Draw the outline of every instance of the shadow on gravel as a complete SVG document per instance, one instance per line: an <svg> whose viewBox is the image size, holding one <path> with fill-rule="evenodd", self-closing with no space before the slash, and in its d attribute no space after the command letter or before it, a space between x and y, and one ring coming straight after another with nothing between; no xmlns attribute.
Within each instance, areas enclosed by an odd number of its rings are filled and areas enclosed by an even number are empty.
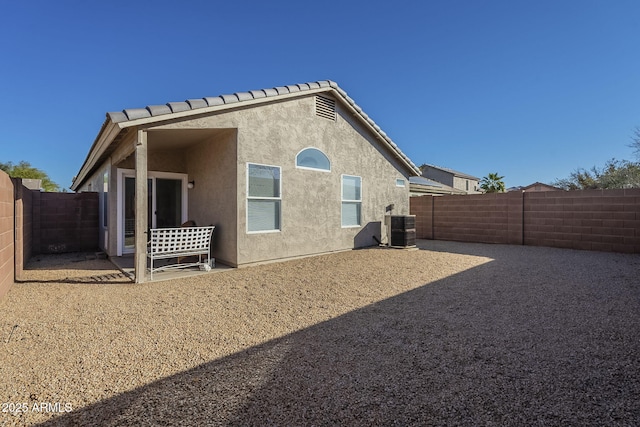
<svg viewBox="0 0 640 427"><path fill-rule="evenodd" d="M472 254L493 257L491 262L256 347L155 382L48 421L41 426L114 425L460 425L634 425L640 418L640 291L638 281L639 257L573 251L532 249L481 245L467 250ZM456 250L462 246L451 244L431 250ZM506 255L519 250L517 257Z"/></svg>
<svg viewBox="0 0 640 427"><path fill-rule="evenodd" d="M91 252L79 252L77 253L55 254L42 254L33 256L16 280L16 283L56 283L79 284L121 284L132 283L131 279L125 274L117 270L116 266L109 260L97 253Z"/></svg>

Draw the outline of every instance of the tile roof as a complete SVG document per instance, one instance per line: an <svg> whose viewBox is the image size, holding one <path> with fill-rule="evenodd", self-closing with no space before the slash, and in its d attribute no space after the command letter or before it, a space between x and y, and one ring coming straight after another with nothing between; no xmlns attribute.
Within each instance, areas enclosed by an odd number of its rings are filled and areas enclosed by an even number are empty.
<svg viewBox="0 0 640 427"><path fill-rule="evenodd" d="M152 105L141 108L125 109L120 112L111 112L107 113L108 118L114 123L118 123L145 118L156 117L190 110L194 111L203 108L237 103L262 98L277 97L282 95L324 88L334 88L346 98L349 99L345 92L341 90L335 82L328 80L276 87L267 89L253 90L246 92L238 92L231 94L226 94L213 97L207 97L195 99L188 99L183 102L169 102L163 105ZM351 105L356 105L352 101Z"/></svg>
<svg viewBox="0 0 640 427"><path fill-rule="evenodd" d="M98 160L104 153L103 144L113 140L114 135L106 129L115 127L121 130L128 127L178 118L184 118L192 115L205 114L238 107L243 104L248 105L294 96L306 92L313 93L332 91L368 125L374 133L378 134L383 143L416 175L420 175L420 170L400 149L374 121L336 83L330 80L318 81L236 93L187 100L180 102L169 102L163 105L152 105L141 108L124 109L118 112L108 112L106 120L79 173L71 189L77 188L86 177L88 172L95 167ZM98 151L93 157L94 148Z"/></svg>

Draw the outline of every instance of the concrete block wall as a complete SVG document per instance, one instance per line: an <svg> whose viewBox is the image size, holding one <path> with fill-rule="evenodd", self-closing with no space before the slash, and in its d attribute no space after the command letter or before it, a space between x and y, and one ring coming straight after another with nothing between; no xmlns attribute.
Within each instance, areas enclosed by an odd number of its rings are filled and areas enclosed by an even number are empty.
<svg viewBox="0 0 640 427"><path fill-rule="evenodd" d="M37 220L34 220L34 253L58 253L88 251L94 251L98 249L99 202L98 193L91 192L83 193L39 193L34 199L34 211L39 213Z"/></svg>
<svg viewBox="0 0 640 427"><path fill-rule="evenodd" d="M13 180L15 199L15 239L14 243L15 247L15 279L20 281L23 277L23 270L26 263L30 258L32 254L33 242L33 200L35 195L39 195L40 191L33 191L23 185L22 179L14 178Z"/></svg>
<svg viewBox="0 0 640 427"><path fill-rule="evenodd" d="M97 193L43 193L39 191L33 191L22 185L22 179L13 179L0 170L0 300L4 297L15 281L21 279L24 266L34 253L54 253L97 250L98 244L98 216L99 202Z"/></svg>
<svg viewBox="0 0 640 427"><path fill-rule="evenodd" d="M525 244L591 250L633 253L640 253L640 189L613 190L554 191L525 193L524 210Z"/></svg>
<svg viewBox="0 0 640 427"><path fill-rule="evenodd" d="M0 170L0 300L5 296L14 282L14 270L15 266L14 253L14 198L13 183L7 174Z"/></svg>
<svg viewBox="0 0 640 427"><path fill-rule="evenodd" d="M441 197L434 200L433 230L434 238L441 240L448 240L490 243L507 243L507 199L504 194L491 194L489 195L476 195Z"/></svg>
<svg viewBox="0 0 640 427"><path fill-rule="evenodd" d="M524 193L520 192L510 192L497 195L501 197L505 197L506 201L506 207L507 211L506 216L507 220L506 225L507 230L506 239L506 244L516 244L520 245L524 244Z"/></svg>
<svg viewBox="0 0 640 427"><path fill-rule="evenodd" d="M412 215L416 215L416 237L419 239L434 239L433 230L433 211L434 197L428 196L424 196L420 197L410 197L410 211Z"/></svg>
<svg viewBox="0 0 640 427"><path fill-rule="evenodd" d="M417 238L486 243L521 244L590 250L640 253L640 189L619 190L554 191L525 193L521 192L494 194L433 197L429 196L411 198L411 213L416 215Z"/></svg>
<svg viewBox="0 0 640 427"><path fill-rule="evenodd" d="M492 243L522 244L522 216L523 212L522 193L506 193L500 194L432 197L433 196L414 197L410 199L412 214L416 215L416 228L417 238Z"/></svg>

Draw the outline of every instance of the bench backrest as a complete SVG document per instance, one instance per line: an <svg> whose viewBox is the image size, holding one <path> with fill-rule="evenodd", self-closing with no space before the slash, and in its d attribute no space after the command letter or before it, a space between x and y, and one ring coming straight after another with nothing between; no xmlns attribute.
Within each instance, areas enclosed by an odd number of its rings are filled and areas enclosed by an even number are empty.
<svg viewBox="0 0 640 427"><path fill-rule="evenodd" d="M150 251L155 254L164 253L169 253L194 250L208 250L215 226L208 226L204 227L165 228L159 229L150 229Z"/></svg>

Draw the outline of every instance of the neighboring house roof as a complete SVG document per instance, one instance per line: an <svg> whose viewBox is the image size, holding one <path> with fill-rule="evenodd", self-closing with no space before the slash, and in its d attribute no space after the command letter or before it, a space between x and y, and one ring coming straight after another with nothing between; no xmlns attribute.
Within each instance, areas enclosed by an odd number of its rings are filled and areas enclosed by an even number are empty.
<svg viewBox="0 0 640 427"><path fill-rule="evenodd" d="M430 179L421 176L419 177L410 177L409 180L410 186L410 190L412 193L431 194L458 194L462 195L467 193L466 192Z"/></svg>
<svg viewBox="0 0 640 427"><path fill-rule="evenodd" d="M429 164L425 164L426 167L432 168L447 172L452 174L455 176L467 179L475 180L480 181L480 178L467 174L448 168L433 165Z"/></svg>
<svg viewBox="0 0 640 427"><path fill-rule="evenodd" d="M563 191L563 188L556 187L551 185L538 182L533 183L527 186L517 186L508 188L506 192L519 191L525 192L540 191Z"/></svg>
<svg viewBox="0 0 640 427"><path fill-rule="evenodd" d="M131 127L158 123L169 120L182 119L189 119L190 117L242 107L259 105L263 103L315 93L330 92L348 108L365 124L400 161L412 175L420 175L420 170L400 149L386 134L335 82L328 80L305 83L224 95L194 99L189 99L183 102L169 102L164 105L154 105L143 108L127 109L117 112L109 112L103 125L87 156L85 161L71 187L75 191L87 179L97 166L99 161L104 158L112 142L116 140L122 131Z"/></svg>
<svg viewBox="0 0 640 427"><path fill-rule="evenodd" d="M558 191L563 189L556 187L546 184L538 182L534 183L524 187L522 187L522 191Z"/></svg>

